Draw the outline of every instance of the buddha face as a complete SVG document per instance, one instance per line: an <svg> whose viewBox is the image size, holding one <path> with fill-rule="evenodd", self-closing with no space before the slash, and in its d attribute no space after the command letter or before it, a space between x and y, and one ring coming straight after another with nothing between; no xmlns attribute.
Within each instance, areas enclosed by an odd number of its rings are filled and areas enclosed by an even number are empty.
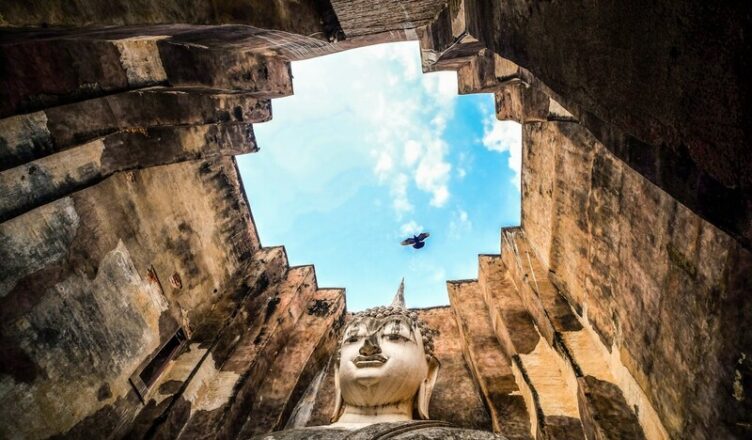
<svg viewBox="0 0 752 440"><path fill-rule="evenodd" d="M374 407L412 400L423 383L427 380L429 368L420 331L411 319L404 315L394 314L383 318L359 317L346 328L341 348L338 376L340 390L344 403L360 407Z"/></svg>

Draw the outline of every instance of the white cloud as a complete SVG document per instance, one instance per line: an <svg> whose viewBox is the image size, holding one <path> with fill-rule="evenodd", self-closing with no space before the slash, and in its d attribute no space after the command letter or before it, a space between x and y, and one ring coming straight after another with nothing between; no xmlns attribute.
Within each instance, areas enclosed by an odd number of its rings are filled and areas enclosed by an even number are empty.
<svg viewBox="0 0 752 440"><path fill-rule="evenodd" d="M411 187L431 195L430 204L437 207L445 206L451 195L449 185L452 166L448 162L449 146L442 140L447 122L452 117L454 100L456 96L456 75L453 71L427 75L421 75L419 49L416 43L392 46L388 52L381 48L372 50L375 59L390 62L390 73L385 80L374 78L374 83L360 90L358 96L348 97L349 101L355 99L366 123L363 129L373 133L365 142L376 142L379 153L374 156L374 173L382 183L388 183L395 213L398 218L414 208L409 196ZM399 81L394 81L395 76L399 77Z"/></svg>
<svg viewBox="0 0 752 440"><path fill-rule="evenodd" d="M389 173L394 167L393 160L390 154L386 151L382 151L378 156L376 164L374 168L374 172L377 176L382 181L387 177Z"/></svg>
<svg viewBox="0 0 752 440"><path fill-rule="evenodd" d="M439 90L440 94L447 96L456 97L458 88L457 75L453 72L442 72L447 74L441 74L439 81Z"/></svg>
<svg viewBox="0 0 752 440"><path fill-rule="evenodd" d="M445 130L446 126L446 116L443 114L439 113L431 120L431 124L433 125L435 130L442 132Z"/></svg>
<svg viewBox="0 0 752 440"><path fill-rule="evenodd" d="M389 191L392 207L397 218L414 209L411 198L421 193L429 194L431 205L441 207L451 198L450 179L452 168L448 162L449 147L443 140L446 123L452 119L457 87L456 72L440 72L422 75L418 43L413 41L386 45L375 45L308 61L292 62L294 76L313 78L327 77L327 81L295 81L295 102L284 99L275 100L275 107L285 107L285 127L300 125L315 125L326 116L337 115L344 121L342 131L322 133L319 139L306 139L296 146L296 160L292 160L279 149L268 148L282 167L293 169L302 182L331 180L366 157L374 177ZM326 144L329 139L343 138L354 135L361 137L358 144L331 157L332 165L325 170L311 166L314 157L321 154L322 149L305 148L310 145ZM357 57L350 55L356 51L361 52Z"/></svg>
<svg viewBox="0 0 752 440"><path fill-rule="evenodd" d="M487 101L480 101L478 105L478 110L479 110L481 114L488 115L494 115L495 117L495 109L491 107L493 106Z"/></svg>
<svg viewBox="0 0 752 440"><path fill-rule="evenodd" d="M451 105L457 96L458 85L457 82L457 76L455 72L431 72L433 73L424 74L424 87L427 93L436 97L436 99L444 105Z"/></svg>
<svg viewBox="0 0 752 440"><path fill-rule="evenodd" d="M444 160L448 148L445 142L440 139L432 139L426 145L426 150L420 159L414 173L416 186L422 190L432 194L432 198L430 203L432 206L441 207L446 203L450 195L448 187L448 183L451 169L451 165Z"/></svg>
<svg viewBox="0 0 752 440"><path fill-rule="evenodd" d="M395 51L394 53L401 64L405 79L409 81L413 81L422 73L420 67L420 56L418 51L411 52L407 51Z"/></svg>
<svg viewBox="0 0 752 440"><path fill-rule="evenodd" d="M431 206L438 207L443 207L449 199L449 190L447 189L446 185L442 185L433 192L433 196L430 202Z"/></svg>
<svg viewBox="0 0 752 440"><path fill-rule="evenodd" d="M411 166L415 164L421 155L422 149L421 145L416 141L411 139L406 142L404 146L404 153L403 158L405 166Z"/></svg>
<svg viewBox="0 0 752 440"><path fill-rule="evenodd" d="M485 124L484 130L483 143L488 149L501 152L509 151L513 148L521 144L521 125L513 121L493 121L495 122Z"/></svg>
<svg viewBox="0 0 752 440"><path fill-rule="evenodd" d="M509 153L508 167L515 173L512 181L518 189L520 188L521 174L521 153L522 133L520 124L512 121L498 121L494 119L493 122L484 124L484 135L482 141L484 146L489 150Z"/></svg>
<svg viewBox="0 0 752 440"><path fill-rule="evenodd" d="M472 156L470 156L465 152L461 152L458 153L456 161L456 175L459 180L462 180L467 175L469 171L472 167ZM480 138L474 143L481 143Z"/></svg>
<svg viewBox="0 0 752 440"><path fill-rule="evenodd" d="M417 235L419 233L423 231L423 226L418 224L413 220L408 222L401 225L400 231L403 236L413 235Z"/></svg>
<svg viewBox="0 0 752 440"><path fill-rule="evenodd" d="M449 237L456 239L461 238L462 235L471 231L472 229L472 222L469 217L468 213L464 209L459 208L452 213L452 218L449 224Z"/></svg>
<svg viewBox="0 0 752 440"><path fill-rule="evenodd" d="M392 179L390 187L390 193L392 197L393 208L400 219L403 214L413 210L413 206L408 199L407 195L408 177L404 174L398 174Z"/></svg>

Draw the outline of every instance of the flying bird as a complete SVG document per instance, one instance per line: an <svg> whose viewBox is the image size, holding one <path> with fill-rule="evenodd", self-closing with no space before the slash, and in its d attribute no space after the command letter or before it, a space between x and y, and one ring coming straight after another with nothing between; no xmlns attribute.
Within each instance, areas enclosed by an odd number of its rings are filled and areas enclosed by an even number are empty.
<svg viewBox="0 0 752 440"><path fill-rule="evenodd" d="M401 245L405 246L412 245L413 248L418 249L425 247L425 240L431 235L427 232L423 232L419 235L415 235L411 238L408 238L402 241Z"/></svg>

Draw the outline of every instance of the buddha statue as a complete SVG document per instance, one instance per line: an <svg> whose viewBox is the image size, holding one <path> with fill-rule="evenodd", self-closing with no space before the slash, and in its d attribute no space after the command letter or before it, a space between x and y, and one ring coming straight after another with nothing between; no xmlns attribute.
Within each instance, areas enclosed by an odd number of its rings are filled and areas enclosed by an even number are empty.
<svg viewBox="0 0 752 440"><path fill-rule="evenodd" d="M390 307L375 307L356 314L345 329L337 357L335 376L335 406L331 425L287 430L255 436L254 439L271 440L326 439L454 439L504 439L503 436L488 432L457 428L447 423L430 419L428 410L432 392L441 366L433 353L433 338L437 334L418 318L417 313L405 309L403 280Z"/></svg>

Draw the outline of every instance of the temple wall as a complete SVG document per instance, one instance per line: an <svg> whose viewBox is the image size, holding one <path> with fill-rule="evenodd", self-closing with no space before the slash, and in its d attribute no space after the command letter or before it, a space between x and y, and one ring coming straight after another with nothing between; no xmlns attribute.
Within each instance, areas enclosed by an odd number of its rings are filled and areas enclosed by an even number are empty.
<svg viewBox="0 0 752 440"><path fill-rule="evenodd" d="M731 398L740 370L746 368L746 348L751 342L745 329L751 321L747 295L751 285L749 271L752 255L726 234L704 221L620 161L578 124L564 122L526 123L524 130L523 172L523 228L535 252L546 264L551 280L578 312L580 319L592 328L616 363L623 365L650 399L672 437L706 438L731 435L749 419L749 402ZM739 338L726 338L726 329L738 331Z"/></svg>
<svg viewBox="0 0 752 440"><path fill-rule="evenodd" d="M387 33L413 33L413 38L415 29L426 24L434 19L446 2L446 0L332 0L331 3L344 32L348 38L355 38Z"/></svg>
<svg viewBox="0 0 752 440"><path fill-rule="evenodd" d="M157 28L111 28L87 33L79 30L15 31L3 35L0 52L3 62L0 133L0 254L4 262L0 270L0 350L0 438L147 438L227 438L282 426L316 370L326 363L340 332L345 308L344 289L318 289L314 267L289 268L284 248L261 248L233 155L258 151L251 125L271 119L271 98L292 93L289 59L335 50L324 40L247 27L226 29L180 25ZM270 379L284 370L286 390ZM208 45L185 43L203 38Z"/></svg>
<svg viewBox="0 0 752 440"><path fill-rule="evenodd" d="M240 3L230 0L225 0L212 2L196 1L184 2L177 0L132 3L125 0L110 1L94 0L85 0L76 2L54 1L4 2L0 7L0 26L44 27L55 26L82 27L96 25L103 26L185 24L208 25L233 23L286 31L309 35L324 32L323 20L327 14L326 10L331 8L327 1L307 0L289 0L272 2L261 0Z"/></svg>
<svg viewBox="0 0 752 440"><path fill-rule="evenodd" d="M260 251L255 230L249 226L248 211L239 206L238 177L232 158L209 162L196 161L118 174L103 182L50 203L1 224L2 244L2 333L4 350L2 400L15 403L11 412L4 413L3 438L44 437L64 432L86 423L85 418L95 413L101 415L101 435L128 420L141 405L128 379L181 327L187 336L215 331L217 313L240 295L258 263L252 256Z"/></svg>

